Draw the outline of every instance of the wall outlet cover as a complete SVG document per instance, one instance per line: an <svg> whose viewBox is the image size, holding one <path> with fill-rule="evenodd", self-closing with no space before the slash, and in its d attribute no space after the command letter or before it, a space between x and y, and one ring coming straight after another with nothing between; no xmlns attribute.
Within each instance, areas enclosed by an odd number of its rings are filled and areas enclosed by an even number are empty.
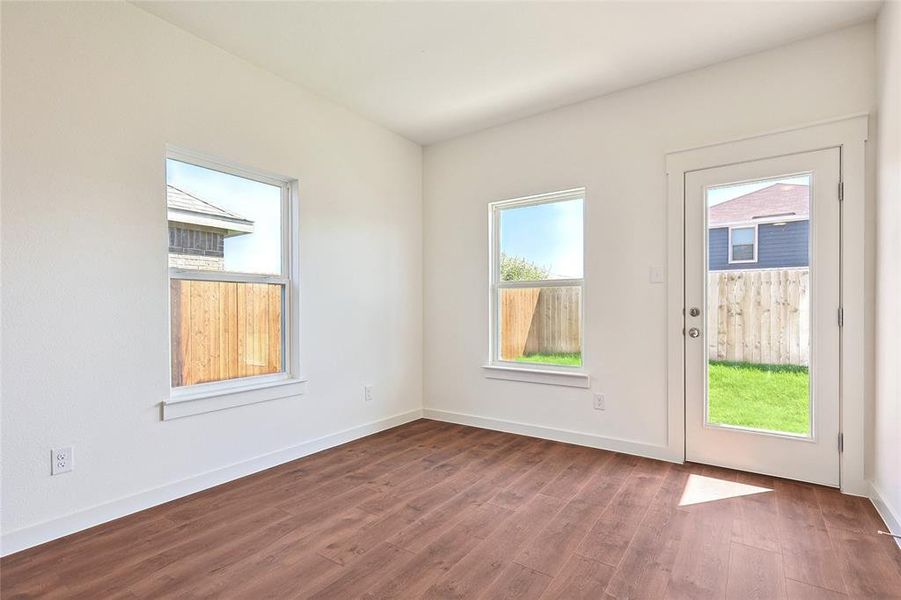
<svg viewBox="0 0 901 600"><path fill-rule="evenodd" d="M74 452L73 447L66 447L56 448L51 450L51 475L58 475L63 473L70 472L74 469Z"/></svg>

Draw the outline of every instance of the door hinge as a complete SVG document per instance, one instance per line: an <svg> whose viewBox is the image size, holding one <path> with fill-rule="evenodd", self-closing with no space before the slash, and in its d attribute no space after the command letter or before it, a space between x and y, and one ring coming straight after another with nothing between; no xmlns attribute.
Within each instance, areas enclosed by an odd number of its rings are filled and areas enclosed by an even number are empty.
<svg viewBox="0 0 901 600"><path fill-rule="evenodd" d="M838 450L839 452L843 452L843 433L839 433L838 436Z"/></svg>
<svg viewBox="0 0 901 600"><path fill-rule="evenodd" d="M843 328L844 320L843 308L839 307L838 309L837 316L838 326Z"/></svg>
<svg viewBox="0 0 901 600"><path fill-rule="evenodd" d="M844 200L844 186L843 182L839 182L838 185L838 198L840 202Z"/></svg>

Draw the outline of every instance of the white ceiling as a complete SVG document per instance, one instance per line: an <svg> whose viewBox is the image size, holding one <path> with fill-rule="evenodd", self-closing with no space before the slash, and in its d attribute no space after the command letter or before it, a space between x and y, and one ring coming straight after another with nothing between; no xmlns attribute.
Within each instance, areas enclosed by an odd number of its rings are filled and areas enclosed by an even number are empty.
<svg viewBox="0 0 901 600"><path fill-rule="evenodd" d="M343 105L418 143L428 144L691 69L705 66L874 18L881 2L808 0L789 2L233 2L136 1L136 5L242 58Z"/></svg>

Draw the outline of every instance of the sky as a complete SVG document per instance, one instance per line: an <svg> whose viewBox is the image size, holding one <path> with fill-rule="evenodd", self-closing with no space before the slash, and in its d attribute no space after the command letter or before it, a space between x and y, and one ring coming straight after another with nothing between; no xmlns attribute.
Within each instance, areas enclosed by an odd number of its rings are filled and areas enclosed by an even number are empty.
<svg viewBox="0 0 901 600"><path fill-rule="evenodd" d="M280 274L281 268L281 188L178 161L167 159L167 183L201 199L237 214L254 222L254 233L226 238L224 250L226 271L249 273Z"/></svg>
<svg viewBox="0 0 901 600"><path fill-rule="evenodd" d="M707 194L708 206L714 206L721 203L772 185L775 183L780 183L802 185L809 185L809 174L800 176L781 179L771 179L748 183L720 186L708 189Z"/></svg>
<svg viewBox="0 0 901 600"><path fill-rule="evenodd" d="M506 209L500 213L500 248L502 253L512 256L522 257L536 264L550 269L550 278L581 278L583 274L583 201L578 199Z"/></svg>

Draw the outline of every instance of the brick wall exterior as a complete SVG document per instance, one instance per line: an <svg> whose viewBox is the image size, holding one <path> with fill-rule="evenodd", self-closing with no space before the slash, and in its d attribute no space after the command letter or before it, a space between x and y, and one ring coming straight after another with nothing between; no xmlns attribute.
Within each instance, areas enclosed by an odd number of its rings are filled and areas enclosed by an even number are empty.
<svg viewBox="0 0 901 600"><path fill-rule="evenodd" d="M169 253L169 267L182 269L199 270L220 271L224 270L224 258L220 257L213 257L194 255Z"/></svg>
<svg viewBox="0 0 901 600"><path fill-rule="evenodd" d="M174 253L224 257L224 235L219 231L196 228L190 228L169 224L169 252Z"/></svg>
<svg viewBox="0 0 901 600"><path fill-rule="evenodd" d="M197 228L189 228L182 225L169 224L169 267L197 270L216 270L220 271L224 269L224 237L221 231Z"/></svg>

